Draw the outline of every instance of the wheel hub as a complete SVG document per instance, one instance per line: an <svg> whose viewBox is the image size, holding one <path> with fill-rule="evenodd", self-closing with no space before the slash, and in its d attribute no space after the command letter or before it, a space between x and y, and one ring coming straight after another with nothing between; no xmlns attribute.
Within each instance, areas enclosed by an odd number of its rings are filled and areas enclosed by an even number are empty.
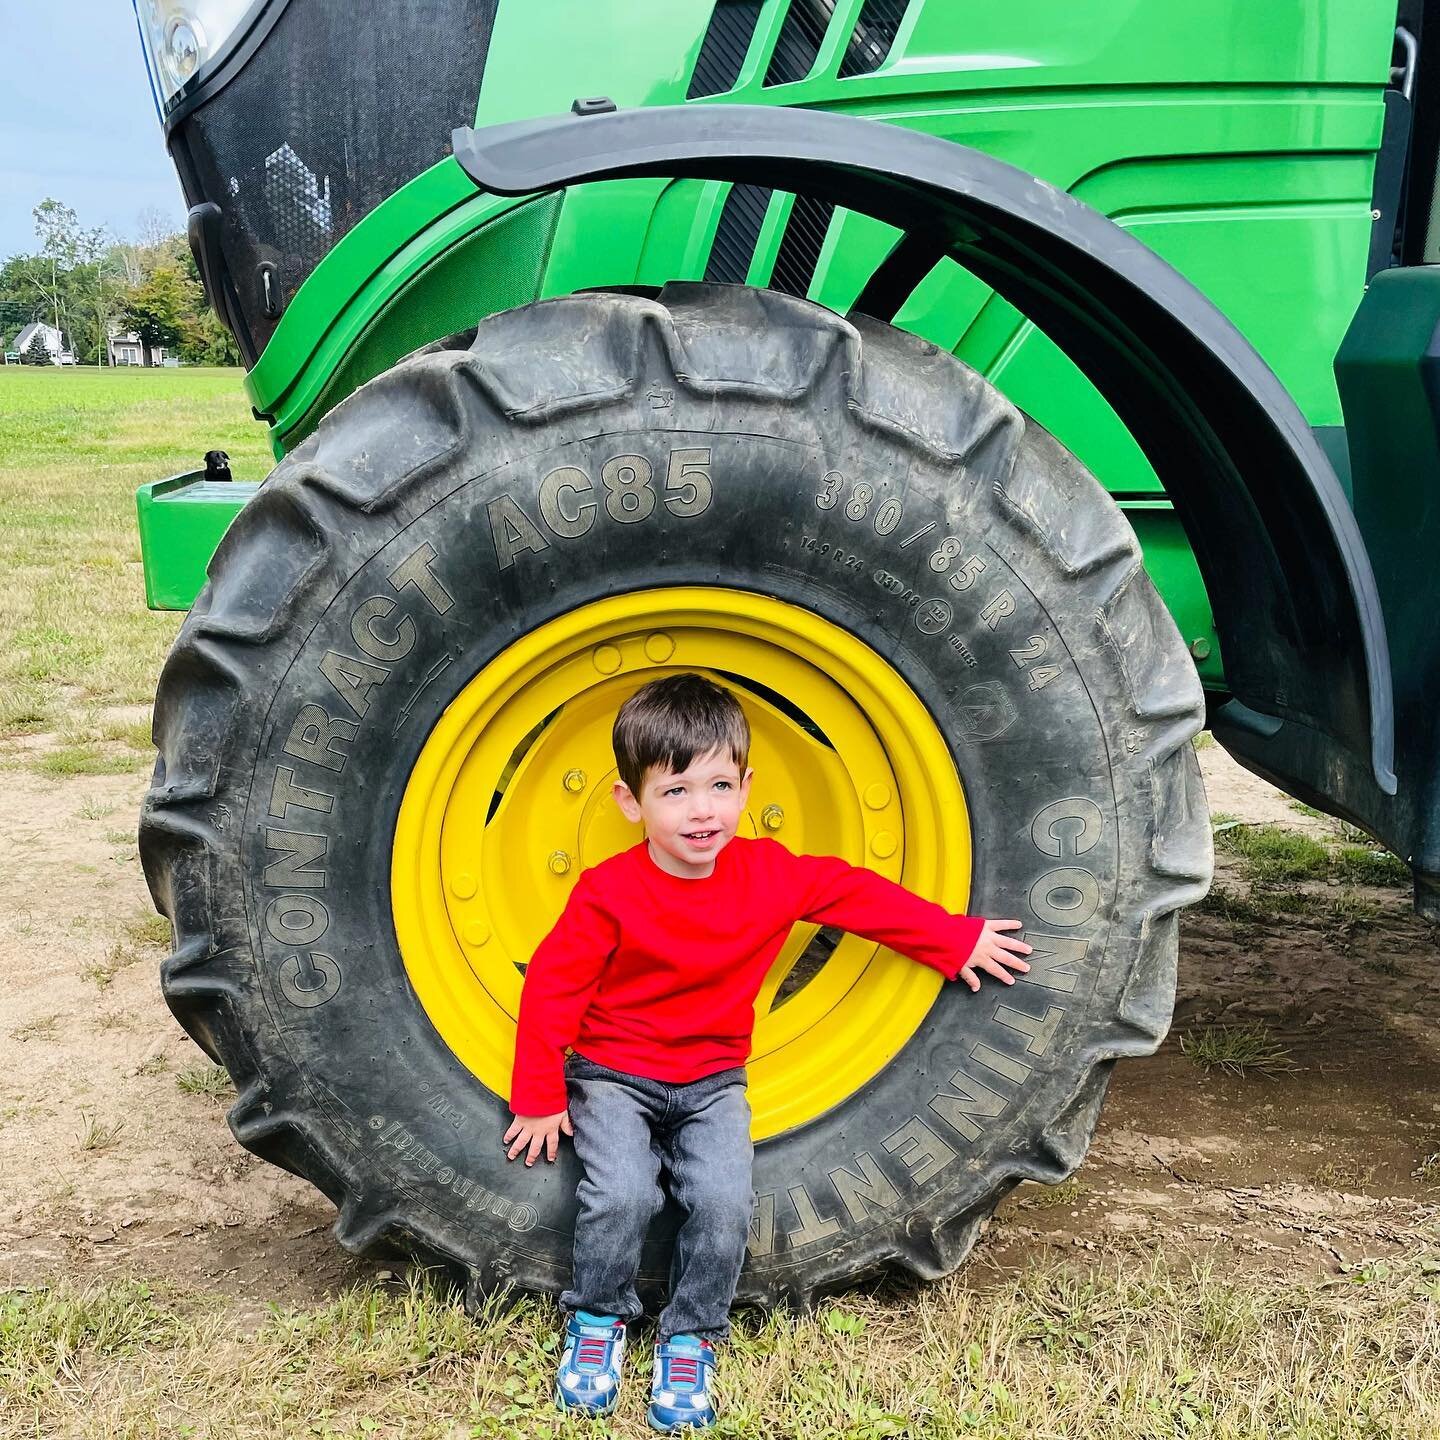
<svg viewBox="0 0 1440 1440"><path fill-rule="evenodd" d="M421 751L401 805L392 865L393 914L407 972L429 1017L458 1058L493 1092L507 1095L524 966L561 911L578 873L642 838L614 804L611 726L620 704L643 683L680 670L698 670L737 693L750 717L755 781L739 834L774 836L796 852L835 854L878 871L955 910L964 910L970 879L969 828L963 792L948 749L924 706L890 665L851 634L807 611L770 598L716 587L643 591L594 602L540 627L497 656L450 704ZM877 1075L917 1029L943 983L939 974L863 939L797 923L761 990L749 1073L754 1137L760 1140L826 1113Z"/></svg>

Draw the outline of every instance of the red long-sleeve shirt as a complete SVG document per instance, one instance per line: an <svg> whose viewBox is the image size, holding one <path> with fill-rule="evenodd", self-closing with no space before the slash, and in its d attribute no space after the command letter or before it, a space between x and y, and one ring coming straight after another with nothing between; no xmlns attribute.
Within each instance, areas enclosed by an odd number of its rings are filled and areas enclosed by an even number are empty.
<svg viewBox="0 0 1440 1440"><path fill-rule="evenodd" d="M747 1062L752 1040L755 998L793 923L801 920L839 927L882 943L955 979L973 951L985 921L952 913L871 871L832 857L796 856L775 840L735 838L720 851L712 875L701 879L676 877L655 864L644 841L581 873L560 919L533 954L522 991L510 1101L514 1114L528 1116L553 1115L567 1107L563 1054L570 1045L600 1065L657 1080L683 1084Z"/></svg>

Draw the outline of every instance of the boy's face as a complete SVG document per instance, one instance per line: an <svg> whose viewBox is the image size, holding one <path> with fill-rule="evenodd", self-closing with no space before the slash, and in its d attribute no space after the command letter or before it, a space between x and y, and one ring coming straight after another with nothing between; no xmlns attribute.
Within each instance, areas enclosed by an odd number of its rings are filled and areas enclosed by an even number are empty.
<svg viewBox="0 0 1440 1440"><path fill-rule="evenodd" d="M621 781L614 783L613 794L626 819L643 822L654 861L664 870L681 878L704 878L712 873L718 854L734 835L747 801L753 772L747 768L743 773L728 752L717 750L696 758L685 771L673 774L652 766L644 775L638 797Z"/></svg>

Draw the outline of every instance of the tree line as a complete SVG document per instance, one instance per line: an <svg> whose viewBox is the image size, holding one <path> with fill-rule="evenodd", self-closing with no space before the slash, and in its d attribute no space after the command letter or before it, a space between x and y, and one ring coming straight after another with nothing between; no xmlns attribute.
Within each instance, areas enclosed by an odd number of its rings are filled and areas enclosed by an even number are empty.
<svg viewBox="0 0 1440 1440"><path fill-rule="evenodd" d="M108 364L108 335L133 331L142 345L146 364L153 363L154 350L163 346L188 364L237 365L241 358L231 336L206 302L194 262L184 237L170 230L158 213L141 217L140 236L132 241L117 240L102 227L82 227L75 209L49 197L32 210L38 247L34 253L13 255L0 266L0 340L11 350L16 338L29 323L41 321L58 328L79 364Z"/></svg>

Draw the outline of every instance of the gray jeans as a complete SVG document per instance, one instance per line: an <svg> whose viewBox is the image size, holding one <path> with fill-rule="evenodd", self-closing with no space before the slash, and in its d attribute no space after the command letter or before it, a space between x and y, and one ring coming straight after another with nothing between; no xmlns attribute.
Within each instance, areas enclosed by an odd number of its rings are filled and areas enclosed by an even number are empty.
<svg viewBox="0 0 1440 1440"><path fill-rule="evenodd" d="M729 1313L744 1258L753 1206L750 1116L744 1067L732 1068L687 1084L671 1084L607 1069L577 1054L566 1058L566 1077L575 1148L585 1173L579 1184L572 1287L561 1296L561 1307L634 1319L644 1312L635 1290L643 1240L662 1204L661 1170L683 1218L676 1235L670 1274L671 1294L658 1324L661 1342L683 1332L714 1340L729 1336Z"/></svg>

